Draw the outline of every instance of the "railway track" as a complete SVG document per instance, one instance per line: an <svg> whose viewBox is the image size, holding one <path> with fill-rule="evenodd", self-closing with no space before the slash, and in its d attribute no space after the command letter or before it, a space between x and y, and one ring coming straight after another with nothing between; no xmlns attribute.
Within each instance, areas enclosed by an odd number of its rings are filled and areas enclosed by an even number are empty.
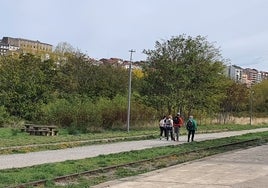
<svg viewBox="0 0 268 188"><path fill-rule="evenodd" d="M236 149L259 145L262 139L250 139L250 140L234 142L226 144L219 145L202 148L198 148L193 150L182 152L176 154L164 155L148 159L122 164L111 166L101 168L77 173L70 174L63 176L56 177L52 179L46 179L30 182L9 187L10 188L15 188L38 187L44 187L48 182L52 182L57 185L67 185L71 182L75 182L79 177L84 177L90 181L90 179L98 176L102 176L106 175L111 176L119 169L124 169L130 171L134 169L141 171L147 169L154 170L165 167L204 157L218 153L224 148L228 151Z"/></svg>

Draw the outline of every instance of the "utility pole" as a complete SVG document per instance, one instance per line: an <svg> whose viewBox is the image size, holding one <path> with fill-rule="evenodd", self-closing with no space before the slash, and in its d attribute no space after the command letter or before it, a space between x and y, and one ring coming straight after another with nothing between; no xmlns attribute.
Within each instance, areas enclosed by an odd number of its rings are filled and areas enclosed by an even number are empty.
<svg viewBox="0 0 268 188"><path fill-rule="evenodd" d="M252 125L252 121L253 111L253 94L254 92L251 87L253 86L250 86L250 125Z"/></svg>
<svg viewBox="0 0 268 188"><path fill-rule="evenodd" d="M130 115L131 99L131 82L132 66L132 55L135 51L132 49L128 51L130 52L130 57L129 70L129 82L128 87L129 85L128 92L128 106L127 121L127 132L129 132L130 122Z"/></svg>

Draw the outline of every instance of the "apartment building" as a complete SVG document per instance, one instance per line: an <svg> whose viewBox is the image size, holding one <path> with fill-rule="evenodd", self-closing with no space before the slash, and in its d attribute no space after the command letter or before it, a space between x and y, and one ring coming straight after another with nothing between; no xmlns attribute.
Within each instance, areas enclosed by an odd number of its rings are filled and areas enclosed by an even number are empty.
<svg viewBox="0 0 268 188"><path fill-rule="evenodd" d="M4 43L1 41L0 42L0 55L4 55L7 54L7 53L9 49L9 45Z"/></svg>
<svg viewBox="0 0 268 188"><path fill-rule="evenodd" d="M264 80L268 79L268 72L260 71L262 81L263 80Z"/></svg>
<svg viewBox="0 0 268 188"><path fill-rule="evenodd" d="M247 87L249 87L256 84L261 82L263 80L268 79L268 72L260 71L259 71L255 69L248 68L244 69L238 66L234 65L231 65L226 67L226 75L233 80L238 83L242 83L247 85Z"/></svg>
<svg viewBox="0 0 268 188"><path fill-rule="evenodd" d="M255 69L246 68L245 70L244 68L244 72L247 74L248 78L248 79L251 83L251 85L254 85L261 82L262 81L261 72Z"/></svg>
<svg viewBox="0 0 268 188"><path fill-rule="evenodd" d="M23 53L42 54L50 54L52 51L52 45L45 43L43 43L37 40L37 41L30 40L26 39L18 38L7 37L3 37L1 41L1 46L3 46L3 48L1 47L3 53L0 55L4 55L16 52L17 53ZM3 50L6 49L7 49L8 46L8 50Z"/></svg>
<svg viewBox="0 0 268 188"><path fill-rule="evenodd" d="M241 82L242 80L243 72L243 68L240 67L235 65L230 65L232 66L228 66L228 77L235 81L236 82Z"/></svg>

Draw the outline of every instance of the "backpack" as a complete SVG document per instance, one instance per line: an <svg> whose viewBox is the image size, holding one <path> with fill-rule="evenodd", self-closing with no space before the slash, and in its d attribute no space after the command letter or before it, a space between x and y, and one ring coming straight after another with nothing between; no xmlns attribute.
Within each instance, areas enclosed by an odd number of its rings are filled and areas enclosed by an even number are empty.
<svg viewBox="0 0 268 188"><path fill-rule="evenodd" d="M170 119L166 119L166 125L167 127L171 127L171 120Z"/></svg>
<svg viewBox="0 0 268 188"><path fill-rule="evenodd" d="M186 125L187 130L194 130L194 125L192 120L188 120L187 124Z"/></svg>
<svg viewBox="0 0 268 188"><path fill-rule="evenodd" d="M177 116L175 116L173 120L174 125L175 124L179 124L179 117Z"/></svg>

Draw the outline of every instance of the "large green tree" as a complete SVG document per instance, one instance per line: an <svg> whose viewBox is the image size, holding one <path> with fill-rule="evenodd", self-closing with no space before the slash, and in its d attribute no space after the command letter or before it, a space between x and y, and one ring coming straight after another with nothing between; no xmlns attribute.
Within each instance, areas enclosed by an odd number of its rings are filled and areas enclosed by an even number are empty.
<svg viewBox="0 0 268 188"><path fill-rule="evenodd" d="M1 92L0 95L1 105L5 106L10 114L19 117L24 118L28 120L36 119L39 114L40 105L47 102L51 98L53 89L53 83L55 80L56 74L55 64L50 60L46 61L42 61L39 57L36 57L30 54L25 54L18 57L6 57L1 59L0 63L0 88Z"/></svg>
<svg viewBox="0 0 268 188"><path fill-rule="evenodd" d="M200 36L194 37L182 35L177 37L173 37L169 40L155 43L155 50L144 50L144 52L148 57L147 59L148 63L145 67L144 87L141 92L144 95L147 102L162 111L170 113L178 110L182 111L185 110L188 116L193 110L210 111L219 109L220 99L224 97L224 90L226 86L225 77L223 73L224 68L223 64L224 60L221 56L219 49L214 46L214 44L208 42L206 38Z"/></svg>

